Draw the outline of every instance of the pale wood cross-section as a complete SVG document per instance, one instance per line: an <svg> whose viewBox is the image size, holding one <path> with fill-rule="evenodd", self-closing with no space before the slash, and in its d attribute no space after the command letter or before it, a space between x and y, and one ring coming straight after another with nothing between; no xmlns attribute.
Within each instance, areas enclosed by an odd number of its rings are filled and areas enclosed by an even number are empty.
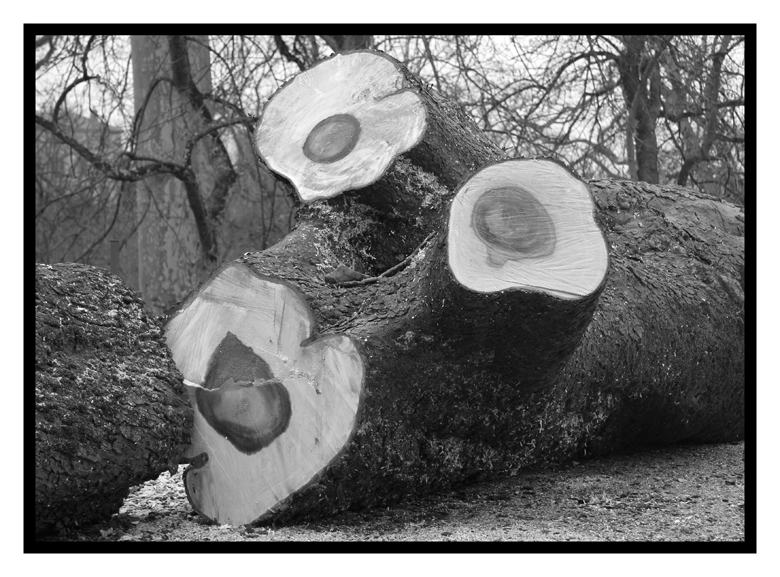
<svg viewBox="0 0 780 577"><path fill-rule="evenodd" d="M195 413L192 440L186 455L198 464L187 469L184 482L189 499L199 514L223 524L239 525L254 522L280 506L291 495L308 484L342 451L353 433L363 386L363 362L353 342L349 337L332 335L312 340L312 313L301 295L284 282L259 277L242 264L232 262L185 301L166 325L166 339L175 361L184 376Z"/></svg>
<svg viewBox="0 0 780 577"><path fill-rule="evenodd" d="M282 87L269 101L258 125L255 145L259 154L273 171L287 178L294 186L302 202L306 203L335 196L345 191L362 188L378 180L395 157L416 145L423 137L426 127L426 110L419 96L404 85L404 78L396 62L376 52L358 51L336 55L313 66Z"/></svg>
<svg viewBox="0 0 780 577"><path fill-rule="evenodd" d="M475 291L485 293L517 288L532 292L541 292L566 300L582 298L594 292L604 281L608 268L608 253L604 238L594 219L594 203L587 186L558 162L544 159L517 159L491 165L474 174L458 191L451 208L448 233L448 261L454 276L459 283Z"/></svg>

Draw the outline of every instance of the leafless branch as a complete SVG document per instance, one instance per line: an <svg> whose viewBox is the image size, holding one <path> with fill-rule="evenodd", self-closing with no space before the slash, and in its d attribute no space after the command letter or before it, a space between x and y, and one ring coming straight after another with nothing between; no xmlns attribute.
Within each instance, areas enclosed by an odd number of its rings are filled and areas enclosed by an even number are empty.
<svg viewBox="0 0 780 577"><path fill-rule="evenodd" d="M306 68L304 64L301 60L291 53L289 48L280 35L274 35L274 40L279 51L281 55L289 61L295 63L301 71L305 70Z"/></svg>

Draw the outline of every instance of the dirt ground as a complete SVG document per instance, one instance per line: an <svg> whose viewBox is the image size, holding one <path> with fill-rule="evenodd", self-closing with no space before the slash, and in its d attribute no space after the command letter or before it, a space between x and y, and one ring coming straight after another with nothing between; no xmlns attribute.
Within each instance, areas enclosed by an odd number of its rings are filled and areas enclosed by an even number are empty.
<svg viewBox="0 0 780 577"><path fill-rule="evenodd" d="M46 539L46 541L117 542L111 550L121 550L121 543L143 542L334 541L357 542L397 541L550 542L574 541L625 542L742 542L746 540L744 442L729 444L663 446L603 458L523 470L511 476L405 502L387 509L345 513L325 520L295 524L252 527L219 526L206 521L193 512L185 496L181 478L182 466L176 475L163 474L157 479L133 488L120 512L108 522Z"/></svg>

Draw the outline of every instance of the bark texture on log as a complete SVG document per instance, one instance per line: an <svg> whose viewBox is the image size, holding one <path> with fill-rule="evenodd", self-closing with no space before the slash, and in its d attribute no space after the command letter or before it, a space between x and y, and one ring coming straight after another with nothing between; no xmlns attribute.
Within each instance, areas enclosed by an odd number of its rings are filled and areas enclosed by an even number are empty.
<svg viewBox="0 0 780 577"><path fill-rule="evenodd" d="M445 118L450 141L469 144L448 148L445 156L425 152L427 132L420 145L393 161L380 178L365 188L301 207L297 229L272 248L240 258L241 274L293 285L311 309L313 335L336 335L349 339L363 359L359 412L340 454L308 482L260 514L254 509L241 523L273 516L284 519L389 503L405 495L429 491L539 462L602 454L633 444L686 440L721 441L744 436L744 234L741 209L679 187L615 181L592 181L587 185L595 204L595 221L606 241L610 264L605 280L571 299L517 285L481 293L461 283L453 274L450 211L455 194L455 166L478 168L502 155L475 136L477 129L462 116L427 113L427 130L437 133L437 119ZM226 326L206 321L187 330L217 333L215 343L226 336ZM422 100L439 112L450 106L438 97ZM169 344L174 350L170 328L186 306L168 320ZM186 478L199 470L195 463Z"/></svg>
<svg viewBox="0 0 780 577"><path fill-rule="evenodd" d="M611 268L601 297L587 306L591 311L562 333L575 336L550 350L537 344L555 342L550 333L551 311L559 311L561 324L568 318L558 299L518 292L506 318L473 311L476 295L464 290L460 298L449 292L443 305L436 290L446 272L446 235L431 240L405 270L375 283L346 288L326 281L320 244L325 232L305 223L277 247L241 259L254 274L293 282L310 304L319 334L349 335L365 360L361 410L344 452L303 490L256 519L278 512L279 518L325 514L346 508L387 504L409 494L428 491L539 462L602 454L631 445L685 440L722 441L744 437L744 292L740 283L743 245L741 214L737 208L676 187L653 187L640 183L596 181L591 184L610 248ZM484 295L484 305L493 308L497 295ZM514 321L516 333L507 335L506 326ZM619 207L630 204L630 213Z"/></svg>
<svg viewBox="0 0 780 577"><path fill-rule="evenodd" d="M36 309L35 355L35 533L103 521L119 510L129 487L157 477L161 471L174 469L188 444L193 415L178 371L164 342L160 322L148 316L140 298L117 278L103 269L77 264L40 265L36 265L35 303Z"/></svg>

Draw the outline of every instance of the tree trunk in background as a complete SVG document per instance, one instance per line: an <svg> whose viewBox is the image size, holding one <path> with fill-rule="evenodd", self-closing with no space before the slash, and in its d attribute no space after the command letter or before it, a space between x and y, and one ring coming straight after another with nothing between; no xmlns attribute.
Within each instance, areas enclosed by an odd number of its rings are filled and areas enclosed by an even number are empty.
<svg viewBox="0 0 780 577"><path fill-rule="evenodd" d="M623 36L624 50L618 61L621 83L628 112L629 137L633 136L634 152L636 163L638 180L654 184L659 183L658 164L658 149L655 128L661 105L660 96L660 75L657 61L647 68L647 63L651 60L645 36Z"/></svg>
<svg viewBox="0 0 780 577"><path fill-rule="evenodd" d="M209 222L207 213L193 214L193 199L212 189L215 176L210 153L203 144L205 138L194 148L192 169L199 191L187 190L184 182L174 176L158 175L139 182L136 186L138 216L145 215L138 228L139 287L145 302L154 313L159 314L180 300L215 268L217 261L215 249L207 244L215 243L213 223ZM171 59L168 40L163 36L131 36L135 110L144 112L137 132L136 155L182 164L186 145L190 138L202 130L204 124L183 95L172 87ZM200 92L211 92L211 85L207 36L198 37L202 44L189 42L189 61L192 78Z"/></svg>
<svg viewBox="0 0 780 577"><path fill-rule="evenodd" d="M327 59L282 88L267 105L256 137L260 154L295 186L302 201L297 229L276 246L224 266L179 306L166 323L167 340L190 393L196 417L184 486L196 511L221 523L242 524L273 516L282 519L392 503L400 498L540 462L601 454L633 444L684 440L720 441L744 436L744 345L743 228L741 210L685 189L616 181L581 182L559 163L542 160L495 161L503 157L453 105L425 88L401 66L378 53L360 52ZM379 154L397 143L398 123L416 135L387 158ZM356 185L364 166L374 175Z"/></svg>
<svg viewBox="0 0 780 577"><path fill-rule="evenodd" d="M175 468L187 444L192 424L192 412L183 389L182 380L165 345L159 321L148 317L141 300L115 276L100 268L76 264L36 265L35 302L35 533L105 521L120 508L130 487L157 477L162 471Z"/></svg>

